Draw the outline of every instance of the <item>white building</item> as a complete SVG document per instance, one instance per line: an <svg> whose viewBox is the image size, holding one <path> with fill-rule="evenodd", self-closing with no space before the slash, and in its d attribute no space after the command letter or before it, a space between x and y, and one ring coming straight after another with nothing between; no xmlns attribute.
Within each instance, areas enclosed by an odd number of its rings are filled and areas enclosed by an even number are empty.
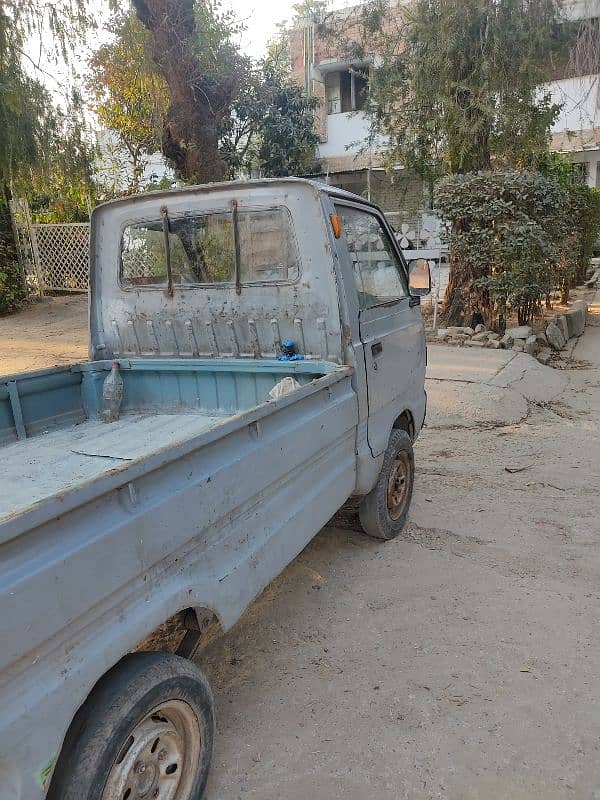
<svg viewBox="0 0 600 800"><path fill-rule="evenodd" d="M582 178L592 187L600 187L600 73L557 81L544 88L550 92L553 102L562 106L560 113L552 129L551 150L569 155L573 162L581 165Z"/></svg>
<svg viewBox="0 0 600 800"><path fill-rule="evenodd" d="M100 129L95 132L98 151L95 178L99 185L105 187L108 193L116 195L129 189L133 178L133 168L130 155L115 133L106 129ZM142 158L143 168L140 180L140 189L146 188L150 183L157 183L164 178L174 179L173 171L167 166L161 153L156 153Z"/></svg>
<svg viewBox="0 0 600 800"><path fill-rule="evenodd" d="M385 181L380 168L384 140L369 141L370 127L368 115L362 111L365 98L365 82L359 73L369 67L368 60L349 62L343 59L335 43L320 37L318 28L310 18L305 18L290 34L292 76L321 100L319 127L321 142L317 151L323 170L331 182L358 193L380 195ZM552 101L563 107L552 129L551 149L570 155L574 162L581 164L582 175L590 186L600 186L600 73L581 74L581 64L574 72L571 64L571 73L578 76L545 84L540 90L551 95ZM593 52L589 62L596 71L600 57L600 0L565 0L562 15L571 20L591 20L590 36ZM410 0L388 0L391 21ZM353 38L353 7L336 13L348 19L347 36ZM391 193L385 191L383 204L392 210ZM406 205L406 197L400 189L401 201L398 205L398 214ZM395 175L396 191L402 183L402 174ZM372 63L376 66L377 54L371 56ZM417 198L410 196L411 203Z"/></svg>

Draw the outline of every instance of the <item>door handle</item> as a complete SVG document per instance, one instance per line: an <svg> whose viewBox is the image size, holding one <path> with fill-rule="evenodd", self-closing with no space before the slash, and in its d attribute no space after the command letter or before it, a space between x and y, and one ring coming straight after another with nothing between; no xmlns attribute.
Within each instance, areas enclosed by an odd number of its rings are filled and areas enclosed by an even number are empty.
<svg viewBox="0 0 600 800"><path fill-rule="evenodd" d="M376 358L382 354L383 350L383 345L380 341L376 343L372 344L371 349L372 355L375 359Z"/></svg>

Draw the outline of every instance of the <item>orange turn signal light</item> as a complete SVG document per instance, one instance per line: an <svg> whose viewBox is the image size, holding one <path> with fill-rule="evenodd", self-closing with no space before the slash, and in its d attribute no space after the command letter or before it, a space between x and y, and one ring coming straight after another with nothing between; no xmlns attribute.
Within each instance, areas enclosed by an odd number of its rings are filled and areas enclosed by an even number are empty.
<svg viewBox="0 0 600 800"><path fill-rule="evenodd" d="M336 214L331 214L330 218L335 238L338 239L342 236L342 224L340 216Z"/></svg>

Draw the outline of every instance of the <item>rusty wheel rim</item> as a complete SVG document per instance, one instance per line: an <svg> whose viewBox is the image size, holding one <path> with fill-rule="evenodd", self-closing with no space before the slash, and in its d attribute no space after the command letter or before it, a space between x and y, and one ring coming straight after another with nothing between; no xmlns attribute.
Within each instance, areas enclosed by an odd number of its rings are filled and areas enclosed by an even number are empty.
<svg viewBox="0 0 600 800"><path fill-rule="evenodd" d="M109 773L102 796L102 800L191 800L194 782L194 777L201 753L201 737L198 721L191 707L185 702L178 700L169 700L154 709L132 729Z"/></svg>
<svg viewBox="0 0 600 800"><path fill-rule="evenodd" d="M409 456L406 452L402 451L396 455L389 474L387 486L387 508L389 516L392 520L397 521L403 514L405 509L409 491L412 469Z"/></svg>

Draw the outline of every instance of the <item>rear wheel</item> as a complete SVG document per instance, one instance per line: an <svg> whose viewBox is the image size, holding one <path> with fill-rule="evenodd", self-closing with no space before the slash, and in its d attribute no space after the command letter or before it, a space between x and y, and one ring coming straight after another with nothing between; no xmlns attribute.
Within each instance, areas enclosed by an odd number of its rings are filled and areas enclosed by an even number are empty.
<svg viewBox="0 0 600 800"><path fill-rule="evenodd" d="M359 508L359 517L364 531L372 537L388 540L397 536L404 527L411 501L414 481L414 455L411 438L405 430L393 430L386 451L381 471L376 484L369 494L364 497Z"/></svg>
<svg viewBox="0 0 600 800"><path fill-rule="evenodd" d="M77 714L66 739L52 779L48 800L200 800L204 791L211 759L214 730L214 709L212 695L204 675L189 661L168 653L137 653L126 657L102 678Z"/></svg>

